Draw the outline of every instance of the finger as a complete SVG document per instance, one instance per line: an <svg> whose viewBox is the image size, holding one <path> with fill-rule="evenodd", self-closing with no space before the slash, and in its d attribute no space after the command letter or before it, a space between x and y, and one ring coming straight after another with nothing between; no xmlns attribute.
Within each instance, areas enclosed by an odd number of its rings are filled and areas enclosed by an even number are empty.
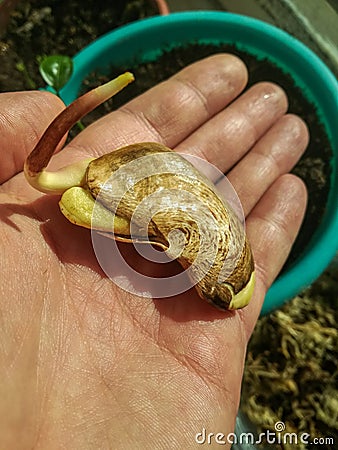
<svg viewBox="0 0 338 450"><path fill-rule="evenodd" d="M304 183L296 176L287 173L277 179L254 208L248 217L246 223L247 234L252 247L255 262L257 285L256 292L261 294L255 297L257 301L252 301L243 312L250 333L260 311L264 297L268 289L282 268L289 254L302 222L306 207L307 193Z"/></svg>
<svg viewBox="0 0 338 450"><path fill-rule="evenodd" d="M125 107L106 116L94 123L77 136L62 152L52 159L49 168L53 170L88 156L99 156L121 146L132 143L146 141L159 141L173 147L195 129L231 102L245 87L247 80L247 71L242 61L231 55L221 54L207 58L187 67L167 81L156 86L141 96L131 101ZM24 178L18 175L13 181L6 184L2 190L6 192L10 190L32 199L40 195L27 187Z"/></svg>
<svg viewBox="0 0 338 450"><path fill-rule="evenodd" d="M210 162L224 172L228 171L255 143L287 110L287 98L283 90L278 86L271 83L264 82L256 84L237 99L227 108L207 123L202 126L193 134L178 146L177 150L186 153L192 153Z"/></svg>
<svg viewBox="0 0 338 450"><path fill-rule="evenodd" d="M0 185L8 180L14 175L22 170L25 158L34 147L48 125L54 118L64 107L62 101L54 95L48 92L31 91L29 92L18 92L4 93L0 95L0 148L1 154L0 177Z"/></svg>
<svg viewBox="0 0 338 450"><path fill-rule="evenodd" d="M200 61L187 67L166 81L158 85L131 101L123 107L103 117L91 125L75 138L70 144L56 159L61 165L75 159L79 159L85 156L99 156L114 149L128 144L145 141L154 141L162 143L172 148L225 107L238 96L245 86L247 81L247 71L242 61L235 56L224 54L219 54Z"/></svg>
<svg viewBox="0 0 338 450"><path fill-rule="evenodd" d="M298 116L287 114L277 121L257 143L251 151L228 173L227 178L233 186L241 200L245 216L249 213L265 192L275 181L280 176L290 171L300 158L307 146L309 138L308 130L304 122ZM222 180L217 186L220 191L226 186L226 180Z"/></svg>

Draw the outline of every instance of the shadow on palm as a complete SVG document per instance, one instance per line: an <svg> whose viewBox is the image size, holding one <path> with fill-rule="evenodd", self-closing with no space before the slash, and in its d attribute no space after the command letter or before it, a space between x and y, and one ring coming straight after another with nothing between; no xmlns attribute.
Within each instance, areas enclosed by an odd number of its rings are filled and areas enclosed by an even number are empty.
<svg viewBox="0 0 338 450"><path fill-rule="evenodd" d="M86 267L97 273L101 279L114 286L114 292L117 301L128 301L128 308L131 310L141 302L147 303L152 302L159 314L170 317L176 321L202 320L207 321L233 316L235 312L227 312L219 311L199 297L195 289L183 269L177 261L170 261L168 257L166 263L158 263L149 261L136 250L133 244L117 242L107 237L69 223L63 216L59 210L57 197L43 196L28 206L15 205L16 211L29 217L35 216L40 218L40 229L45 241L63 265L72 264L83 266L83 284L86 285ZM147 255L148 243L141 245ZM120 296L121 291L130 292L128 296ZM178 294L168 296L168 292ZM93 247L93 235L94 240L95 251Z"/></svg>

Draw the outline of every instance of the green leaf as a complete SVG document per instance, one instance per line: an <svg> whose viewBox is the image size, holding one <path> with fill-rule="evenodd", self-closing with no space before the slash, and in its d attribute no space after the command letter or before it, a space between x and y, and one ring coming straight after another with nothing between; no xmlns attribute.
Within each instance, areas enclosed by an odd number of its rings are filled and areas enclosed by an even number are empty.
<svg viewBox="0 0 338 450"><path fill-rule="evenodd" d="M61 55L51 55L43 58L39 66L39 70L42 77L49 86L53 88L58 92L67 82L70 78L72 74L73 70L73 62L71 58L67 56Z"/></svg>

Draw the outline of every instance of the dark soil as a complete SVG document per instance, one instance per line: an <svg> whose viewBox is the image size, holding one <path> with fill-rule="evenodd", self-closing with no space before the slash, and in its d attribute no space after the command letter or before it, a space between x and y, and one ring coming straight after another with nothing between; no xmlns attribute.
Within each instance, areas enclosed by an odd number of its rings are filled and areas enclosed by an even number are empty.
<svg viewBox="0 0 338 450"><path fill-rule="evenodd" d="M0 91L15 91L36 88L44 85L38 71L38 59L43 56L54 54L64 54L72 57L85 46L101 35L123 24L156 14L157 10L151 0L115 0L111 1L103 0L87 0L83 2L76 0L34 0L30 1L22 0L11 14L7 28L0 36ZM0 17L6 14L6 4L11 1L5 0L0 6Z"/></svg>

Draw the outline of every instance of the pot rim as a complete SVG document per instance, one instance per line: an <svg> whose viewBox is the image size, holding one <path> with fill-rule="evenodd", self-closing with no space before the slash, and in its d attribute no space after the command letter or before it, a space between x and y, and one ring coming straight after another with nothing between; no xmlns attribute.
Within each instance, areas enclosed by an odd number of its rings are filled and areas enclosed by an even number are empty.
<svg viewBox="0 0 338 450"><path fill-rule="evenodd" d="M67 104L76 97L81 82L95 66L95 61L108 56L112 46L119 46L120 50L116 55L123 54L123 48L126 52L135 41L139 47L144 35L146 51L152 47L163 48L163 43L178 43L189 29L192 33L190 40L200 39L201 34L209 33L212 39L221 38L223 33L232 33L236 42L252 53L255 49L259 53L259 48L264 49L264 55L289 72L304 91L306 96L315 103L321 115L333 149L331 188L328 200L328 206L322 221L303 254L298 257L294 264L279 277L275 281L267 293L262 311L263 315L279 307L313 282L325 269L333 258L338 248L338 129L334 123L338 115L338 81L325 64L304 44L284 31L274 26L253 18L226 12L191 11L174 13L164 16L156 16L131 23L104 35L86 47L74 57L74 74L60 94ZM117 65L121 62L113 60Z"/></svg>

